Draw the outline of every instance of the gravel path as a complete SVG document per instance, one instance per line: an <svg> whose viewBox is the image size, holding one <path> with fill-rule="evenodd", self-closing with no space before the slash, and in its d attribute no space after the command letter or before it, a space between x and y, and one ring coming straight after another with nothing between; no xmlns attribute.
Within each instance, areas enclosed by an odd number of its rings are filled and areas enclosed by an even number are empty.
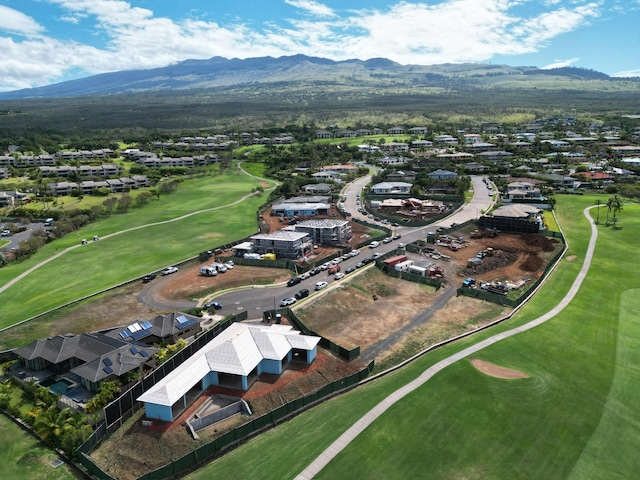
<svg viewBox="0 0 640 480"><path fill-rule="evenodd" d="M596 207L586 207L583 212L591 227L591 236L583 265L567 294L555 307L545 314L519 327L492 336L458 352L430 367L414 380L389 395L348 429L297 476L295 480L310 480L317 474L357 436L361 433L379 417L396 403L407 395L423 385L437 373L443 370L448 366L473 354L497 342L536 327L555 317L573 300L584 280L589 270L596 244L598 234L596 226L589 214L588 210Z"/></svg>

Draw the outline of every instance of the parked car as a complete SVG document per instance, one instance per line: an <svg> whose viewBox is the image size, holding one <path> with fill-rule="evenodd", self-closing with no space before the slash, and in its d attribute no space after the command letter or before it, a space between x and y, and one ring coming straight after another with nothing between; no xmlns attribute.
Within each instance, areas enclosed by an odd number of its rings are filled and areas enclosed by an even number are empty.
<svg viewBox="0 0 640 480"><path fill-rule="evenodd" d="M287 287L290 287L298 284L302 281L300 277L291 277L287 282Z"/></svg>
<svg viewBox="0 0 640 480"><path fill-rule="evenodd" d="M397 234L392 237L393 240L397 240L401 238L401 235L399 234Z"/></svg>
<svg viewBox="0 0 640 480"><path fill-rule="evenodd" d="M360 251L358 250L353 250L350 252L350 256L352 257L356 256L360 254Z"/></svg>
<svg viewBox="0 0 640 480"><path fill-rule="evenodd" d="M372 259L374 260L383 256L383 253L378 252L376 253L372 256Z"/></svg>
<svg viewBox="0 0 640 480"><path fill-rule="evenodd" d="M295 294L295 298L299 300L303 298L304 298L308 297L310 293L308 289L301 289Z"/></svg>
<svg viewBox="0 0 640 480"><path fill-rule="evenodd" d="M293 297L287 297L280 302L280 307L285 307L290 306L296 303L297 301L297 299Z"/></svg>
<svg viewBox="0 0 640 480"><path fill-rule="evenodd" d="M320 290L324 288L328 285L328 283L324 281L320 281L315 284L315 289L316 291Z"/></svg>
<svg viewBox="0 0 640 480"><path fill-rule="evenodd" d="M156 273L152 273L144 276L142 278L143 283L148 283L155 279L157 275Z"/></svg>
<svg viewBox="0 0 640 480"><path fill-rule="evenodd" d="M11 231L5 229L0 232L0 236L9 236L11 235Z"/></svg>
<svg viewBox="0 0 640 480"><path fill-rule="evenodd" d="M345 273L341 272L339 272L335 274L334 277L335 280L339 280L343 278L345 275Z"/></svg>
<svg viewBox="0 0 640 480"><path fill-rule="evenodd" d="M218 310L222 309L223 306L222 303L216 301L212 301L204 304L203 307L208 310Z"/></svg>
<svg viewBox="0 0 640 480"><path fill-rule="evenodd" d="M306 272L302 274L301 273L300 278L301 280L305 280L309 278L310 278L311 275L310 272Z"/></svg>
<svg viewBox="0 0 640 480"><path fill-rule="evenodd" d="M355 267L357 268L361 268L365 266L366 264L366 262L362 261L360 262L358 262Z"/></svg>
<svg viewBox="0 0 640 480"><path fill-rule="evenodd" d="M346 274L353 273L351 272L355 271L355 267L349 267L343 272Z"/></svg>
<svg viewBox="0 0 640 480"><path fill-rule="evenodd" d="M227 269L228 270L230 270L234 268L234 262L232 261L227 261L229 262L225 262L224 265Z"/></svg>
<svg viewBox="0 0 640 480"><path fill-rule="evenodd" d="M401 242L402 243L398 243L398 248L403 248L407 245L406 244Z"/></svg>
<svg viewBox="0 0 640 480"><path fill-rule="evenodd" d="M390 237L386 237L383 239L383 243L386 244L390 243L392 240L392 238Z"/></svg>
<svg viewBox="0 0 640 480"><path fill-rule="evenodd" d="M309 271L309 274L312 276L314 276L320 273L321 272L321 268L320 267L316 267Z"/></svg>
<svg viewBox="0 0 640 480"><path fill-rule="evenodd" d="M173 266L165 268L161 271L161 275L165 276L171 274L172 274L178 271L178 268L174 266Z"/></svg>
<svg viewBox="0 0 640 480"><path fill-rule="evenodd" d="M369 244L369 248L375 248L379 246L380 244L380 242L376 241L374 241Z"/></svg>

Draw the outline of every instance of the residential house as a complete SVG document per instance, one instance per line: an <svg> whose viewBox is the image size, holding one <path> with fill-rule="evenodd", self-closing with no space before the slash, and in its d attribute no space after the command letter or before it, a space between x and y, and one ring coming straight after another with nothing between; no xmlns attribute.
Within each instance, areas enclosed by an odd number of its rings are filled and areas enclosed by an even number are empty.
<svg viewBox="0 0 640 480"><path fill-rule="evenodd" d="M505 195L505 198L511 201L516 200L530 200L541 201L545 199L541 195L540 190L533 183L521 181L512 182L507 185L507 191Z"/></svg>
<svg viewBox="0 0 640 480"><path fill-rule="evenodd" d="M396 127L389 128L386 133L390 135L401 135L405 133L405 128L400 126L396 126Z"/></svg>
<svg viewBox="0 0 640 480"><path fill-rule="evenodd" d="M439 169L434 171L427 174L428 177L434 180L444 180L446 181L451 180L455 180L458 178L458 174L454 172L447 170L443 170Z"/></svg>
<svg viewBox="0 0 640 480"><path fill-rule="evenodd" d="M408 133L412 135L424 135L428 134L428 128L423 126L424 127L413 127L408 129Z"/></svg>
<svg viewBox="0 0 640 480"><path fill-rule="evenodd" d="M331 193L331 185L324 183L319 183L315 184L308 184L303 186L302 189L305 193L316 194L326 194Z"/></svg>
<svg viewBox="0 0 640 480"><path fill-rule="evenodd" d="M326 130L317 130L316 133L316 138L321 139L323 139L332 138L332 134L330 131Z"/></svg>
<svg viewBox="0 0 640 480"><path fill-rule="evenodd" d="M146 417L171 422L177 418L203 393L210 387L216 386L246 392L252 384L262 374L280 375L288 365L295 361L310 364L314 361L320 337L304 335L288 326L278 324L269 326L253 325L242 323L232 323L231 325L166 376L135 400L144 402Z"/></svg>
<svg viewBox="0 0 640 480"><path fill-rule="evenodd" d="M402 142L388 142L384 144L380 147L386 151L393 152L408 152L409 150L409 144Z"/></svg>
<svg viewBox="0 0 640 480"><path fill-rule="evenodd" d="M402 165L406 164L409 160L407 157L399 156L386 156L377 160L378 162L381 166Z"/></svg>
<svg viewBox="0 0 640 480"><path fill-rule="evenodd" d="M102 333L84 333L79 335L59 335L42 340L37 340L13 351L27 369L34 372L48 372L48 374L38 376L38 378L48 378L65 375L78 379L84 388L97 393L102 381L109 380L114 380L130 371L153 366L155 361L153 356L158 350L154 347L135 342L131 342L111 337Z"/></svg>
<svg viewBox="0 0 640 480"><path fill-rule="evenodd" d="M408 194L412 186L412 183L400 182L382 182L372 186L370 191L374 194Z"/></svg>

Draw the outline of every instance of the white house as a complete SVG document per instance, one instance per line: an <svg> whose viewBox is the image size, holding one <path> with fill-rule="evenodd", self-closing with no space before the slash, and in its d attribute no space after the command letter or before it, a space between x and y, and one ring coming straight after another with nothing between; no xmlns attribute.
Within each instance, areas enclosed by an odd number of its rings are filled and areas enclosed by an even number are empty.
<svg viewBox="0 0 640 480"><path fill-rule="evenodd" d="M381 182L371 187L371 192L375 194L408 194L413 184L404 182Z"/></svg>
<svg viewBox="0 0 640 480"><path fill-rule="evenodd" d="M171 422L183 412L206 390L212 386L218 386L246 391L250 386L262 373L280 375L288 364L295 360L311 365L315 358L320 337L303 335L298 331L293 330L291 326L279 325L264 326L237 322L231 325L143 394L136 400L145 403L146 417Z"/></svg>

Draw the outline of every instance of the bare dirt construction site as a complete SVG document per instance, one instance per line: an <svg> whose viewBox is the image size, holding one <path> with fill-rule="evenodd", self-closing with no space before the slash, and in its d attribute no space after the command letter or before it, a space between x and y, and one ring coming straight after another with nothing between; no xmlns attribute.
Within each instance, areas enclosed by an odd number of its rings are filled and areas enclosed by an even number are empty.
<svg viewBox="0 0 640 480"><path fill-rule="evenodd" d="M508 308L481 300L454 295L464 276L473 275L484 280L534 278L542 272L552 256L562 245L554 239L538 236L500 235L495 238L470 239L464 233L465 246L453 252L444 245L435 245L436 250L447 256L435 261L445 269L444 287L437 291L431 287L387 276L372 265L358 270L316 295L296 305L296 314L314 331L347 348L361 347L361 357L351 362L342 361L329 352L321 350L313 366L288 369L281 377L263 376L243 395L256 416L317 389L329 382L361 370L368 361L375 359L377 371L394 365L429 346L479 327L508 314ZM148 318L158 314L176 310L175 305L195 305L196 300L213 292L252 283L268 284L285 281L292 273L284 270L241 266L212 278L197 275L199 264L193 263L166 277L159 277L148 284L136 283L88 303L69 309L58 317L65 325L55 324L62 331L88 331L122 324L122 319ZM117 478L131 479L171 461L230 429L247 421L247 417L239 415L202 431L198 440L191 438L181 420L163 429L152 429L142 426L142 409L91 455L96 462ZM478 252L493 247L493 256L483 259L482 269L469 270L466 262Z"/></svg>

